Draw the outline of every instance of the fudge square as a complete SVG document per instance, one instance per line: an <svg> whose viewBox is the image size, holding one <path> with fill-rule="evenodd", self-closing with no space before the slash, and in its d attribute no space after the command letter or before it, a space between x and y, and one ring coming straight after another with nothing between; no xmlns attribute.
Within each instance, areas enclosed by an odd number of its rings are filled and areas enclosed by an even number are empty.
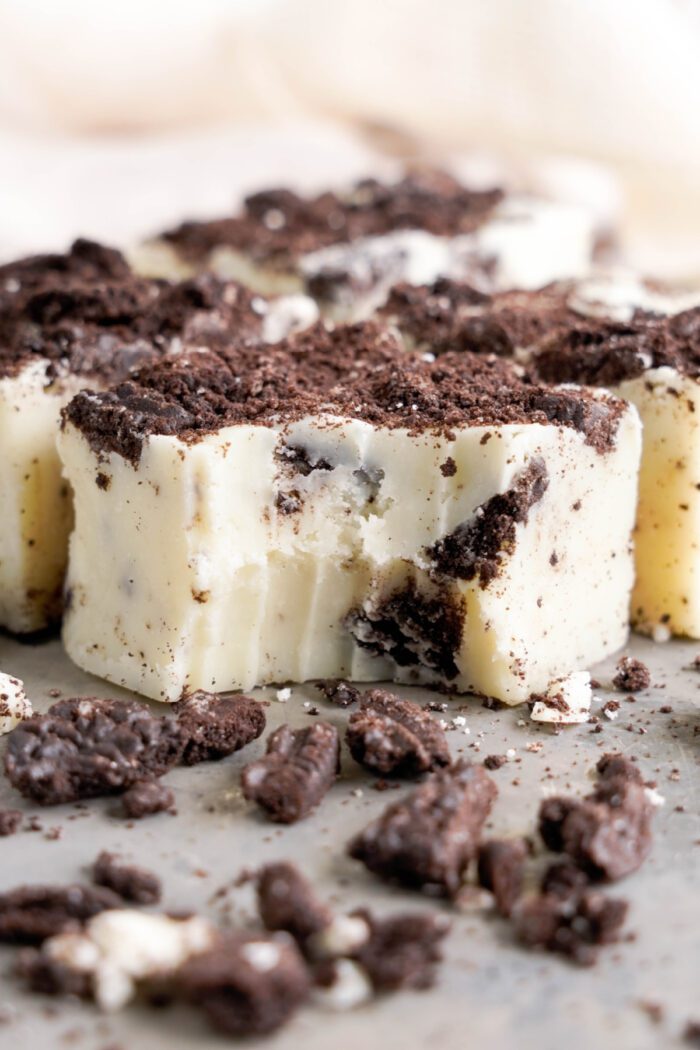
<svg viewBox="0 0 700 1050"><path fill-rule="evenodd" d="M100 388L125 376L132 367L152 357L177 352L183 341L210 343L224 335L261 339L288 331L303 297L270 305L239 286L206 275L175 285L134 277L120 252L86 241L77 241L67 254L29 257L0 267L0 487L0 625L19 633L42 629L59 616L72 509L69 487L63 479L55 446L61 408L82 387Z"/></svg>
<svg viewBox="0 0 700 1050"><path fill-rule="evenodd" d="M404 279L420 285L444 274L471 280L485 289L517 287L534 288L560 277L583 275L589 268L597 234L592 219L580 208L535 198L515 195L498 188L482 190L466 187L446 172L419 169L390 184L367 178L344 190L305 197L287 189L267 189L248 197L238 215L207 222L186 222L134 250L133 265L147 275L173 277L206 270L241 281L265 294L305 291L317 301L324 314L337 320L363 319L384 300L391 285Z"/></svg>
<svg viewBox="0 0 700 1050"><path fill-rule="evenodd" d="M188 353L156 363L106 392L78 394L65 410L59 444L65 475L75 493L76 519L71 541L64 642L71 659L91 673L168 702L197 687L218 691L330 677L424 683L521 702L563 673L591 664L625 644L632 573L631 542L640 449L640 427L636 410L608 394L536 386L520 377L514 364L486 356L450 353L433 362L404 350L387 328L369 322L329 329L320 324L262 352L250 346Z"/></svg>
<svg viewBox="0 0 700 1050"><path fill-rule="evenodd" d="M584 280L557 283L539 290L486 295L461 282L439 281L429 287L395 287L382 314L400 334L407 348L435 353L460 349L514 357L527 365L536 377L548 383L570 382L604 388L636 405L643 423L643 448L635 538L636 581L630 605L633 626L662 640L671 633L700 639L700 292L669 287L628 272L601 273Z"/></svg>

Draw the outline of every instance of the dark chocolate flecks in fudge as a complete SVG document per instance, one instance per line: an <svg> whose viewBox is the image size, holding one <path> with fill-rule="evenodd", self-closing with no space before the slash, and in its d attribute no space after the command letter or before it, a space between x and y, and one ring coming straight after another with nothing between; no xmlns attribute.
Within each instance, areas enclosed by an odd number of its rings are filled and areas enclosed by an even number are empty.
<svg viewBox="0 0 700 1050"><path fill-rule="evenodd" d="M632 693L648 689L651 683L651 675L649 669L643 662L631 657L624 657L619 660L616 673L613 679L613 683L616 689L625 692Z"/></svg>
<svg viewBox="0 0 700 1050"><path fill-rule="evenodd" d="M119 252L88 241L77 241L64 256L37 256L0 266L0 376L12 375L34 358L47 361L47 382L67 373L92 377L103 383L120 382L135 368L166 354L176 339L184 344L212 346L233 339L259 341L262 331L262 317L254 308L254 295L241 286L206 275L174 284L135 276Z"/></svg>
<svg viewBox="0 0 700 1050"><path fill-rule="evenodd" d="M522 893L526 860L528 853L526 842L522 839L506 840L492 839L482 844L479 849L478 858L478 877L480 885L492 893L499 913L505 917L510 915L516 902Z"/></svg>
<svg viewBox="0 0 700 1050"><path fill-rule="evenodd" d="M246 798L257 803L272 821L283 823L292 823L304 817L319 804L335 780L340 769L340 742L336 728L327 722L316 722L311 726L296 730L284 724L267 738L267 755L245 767L242 776L243 791Z"/></svg>
<svg viewBox="0 0 700 1050"><path fill-rule="evenodd" d="M594 890L587 890L573 897L564 897L551 894L524 898L516 907L514 913L515 928L518 939L526 947L560 953L579 965L592 965L596 960L599 947L617 941L628 910L627 900L608 897Z"/></svg>
<svg viewBox="0 0 700 1050"><path fill-rule="evenodd" d="M359 419L381 428L404 428L412 434L428 432L449 436L458 428L528 422L566 427L582 433L586 442L602 453L613 447L624 403L610 396L566 388L554 389L535 385L509 361L475 354L446 354L434 362L405 351L387 328L370 321L354 325L317 325L263 350L242 341L217 350L179 353L141 368L132 378L103 392L78 394L64 411L64 418L81 430L97 454L112 451L137 463L144 443L153 434L173 435L188 443L228 426L247 423L276 427L308 416Z"/></svg>
<svg viewBox="0 0 700 1050"><path fill-rule="evenodd" d="M257 901L260 917L266 929L273 932L282 930L288 932L304 951L310 938L327 927L332 919L332 913L328 906L319 899L310 883L294 865L284 862L267 864L257 873L256 880Z"/></svg>
<svg viewBox="0 0 700 1050"><path fill-rule="evenodd" d="M423 990L432 987L435 982L436 970L442 959L442 942L449 932L450 924L442 915L425 912L405 913L377 919L366 908L352 913L366 922L369 929L369 937L357 950L353 956L368 974L376 992L385 992L407 989Z"/></svg>
<svg viewBox="0 0 700 1050"><path fill-rule="evenodd" d="M374 689L365 694L358 709L350 717L346 732L346 739L350 752L357 762L374 772L384 775L415 775L430 771L450 764L450 754L445 732L438 722L419 705L381 689Z"/></svg>
<svg viewBox="0 0 700 1050"><path fill-rule="evenodd" d="M215 947L190 959L179 971L176 979L180 994L203 1011L214 1026L227 1034L240 1037L266 1034L275 1030L288 1021L309 996L311 985L308 969L296 945L291 939L276 935L234 933L227 936Z"/></svg>
<svg viewBox="0 0 700 1050"><path fill-rule="evenodd" d="M11 783L24 795L43 805L53 805L121 791L146 776L161 776L179 761L183 746L180 733L174 720L154 716L139 702L88 698L64 699L51 706L46 714L31 716L9 733L5 761L5 772Z"/></svg>
<svg viewBox="0 0 700 1050"><path fill-rule="evenodd" d="M471 520L460 525L451 533L437 542L426 552L438 571L447 576L470 580L478 577L481 587L485 589L498 575L504 559L515 547L517 525L527 523L530 511L543 498L549 483L546 466L541 458L534 458L518 476L510 489L492 497L479 508Z"/></svg>
<svg viewBox="0 0 700 1050"><path fill-rule="evenodd" d="M326 192L310 197L303 197L288 189L270 189L247 197L238 216L206 222L187 222L161 236L194 265L206 264L208 255L216 248L226 246L251 256L256 262L277 268L291 268L303 254L363 237L381 235L404 229L420 229L445 237L471 232L487 219L503 195L501 190L470 190L445 172L424 170L409 173L398 182L385 184L373 179L363 179L344 193Z"/></svg>
<svg viewBox="0 0 700 1050"><path fill-rule="evenodd" d="M369 601L349 613L345 620L345 625L357 644L375 655L388 657L399 667L425 667L449 679L456 677L458 673L456 658L461 644L464 615L464 602L459 593L435 586L434 594L420 593L413 580L409 580L403 588L374 601Z"/></svg>
<svg viewBox="0 0 700 1050"><path fill-rule="evenodd" d="M453 894L458 891L465 869L477 852L482 828L497 794L497 787L482 767L461 762L450 768L434 773L408 796L387 807L383 814L350 842L347 852L376 874L414 887L431 887L446 894Z"/></svg>
<svg viewBox="0 0 700 1050"><path fill-rule="evenodd" d="M219 759L239 750L261 735L266 723L264 707L257 701L246 696L225 696L198 690L172 706L183 737L184 749L181 761L186 765Z"/></svg>
<svg viewBox="0 0 700 1050"><path fill-rule="evenodd" d="M0 894L0 941L14 943L39 943L47 938L71 930L77 930L92 917L105 910L123 907L123 899L108 888L77 885L63 886L25 886Z"/></svg>
<svg viewBox="0 0 700 1050"><path fill-rule="evenodd" d="M162 893L161 880L152 872L139 866L125 863L116 855L107 851L102 851L98 856L93 866L92 873L93 881L98 885L111 889L126 901L147 905L159 903Z"/></svg>
<svg viewBox="0 0 700 1050"><path fill-rule="evenodd" d="M123 793L120 801L126 816L132 819L139 819L165 811L174 812L175 798L173 791L167 786L155 779L143 779L137 781Z"/></svg>

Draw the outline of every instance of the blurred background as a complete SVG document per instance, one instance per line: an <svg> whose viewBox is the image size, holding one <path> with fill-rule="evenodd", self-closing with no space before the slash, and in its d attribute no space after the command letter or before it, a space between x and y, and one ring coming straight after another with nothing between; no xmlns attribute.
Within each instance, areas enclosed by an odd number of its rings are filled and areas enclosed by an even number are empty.
<svg viewBox="0 0 700 1050"><path fill-rule="evenodd" d="M501 181L589 204L604 226L619 222L627 258L647 271L674 278L700 280L700 0L352 0L102 0L0 0L0 257L63 246L78 233L123 245L186 217L207 217L231 211L242 194L267 183L313 189L370 172L391 174L399 163L417 158L450 164L479 184Z"/></svg>

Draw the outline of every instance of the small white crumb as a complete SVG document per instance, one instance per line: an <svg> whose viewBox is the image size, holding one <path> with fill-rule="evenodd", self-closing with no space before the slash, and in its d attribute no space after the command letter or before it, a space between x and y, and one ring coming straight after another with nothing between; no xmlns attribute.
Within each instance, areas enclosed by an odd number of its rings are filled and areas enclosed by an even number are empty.
<svg viewBox="0 0 700 1050"><path fill-rule="evenodd" d="M291 688L285 687L276 691L276 700L281 703L285 703L291 698L292 692Z"/></svg>
<svg viewBox="0 0 700 1050"><path fill-rule="evenodd" d="M526 744L525 751L533 753L537 753L543 749L544 745L541 741L531 741Z"/></svg>
<svg viewBox="0 0 700 1050"><path fill-rule="evenodd" d="M516 723L518 727L525 727L527 724L525 720L523 719L518 719Z"/></svg>
<svg viewBox="0 0 700 1050"><path fill-rule="evenodd" d="M671 631L667 624L663 623L658 623L653 625L651 635L654 642L659 643L665 643L669 641L671 637Z"/></svg>
<svg viewBox="0 0 700 1050"><path fill-rule="evenodd" d="M270 972L280 963L280 949L278 945L269 941L251 941L241 946L241 954L253 969L261 973Z"/></svg>
<svg viewBox="0 0 700 1050"><path fill-rule="evenodd" d="M506 757L508 760L512 760L516 755L516 750L513 748L509 748L506 752Z"/></svg>
<svg viewBox="0 0 700 1050"><path fill-rule="evenodd" d="M309 948L316 957L323 958L350 955L368 940L370 932L367 922L359 916L345 915L337 915L332 920L329 925L312 936L309 942Z"/></svg>
<svg viewBox="0 0 700 1050"><path fill-rule="evenodd" d="M467 722L466 718L463 716L457 716L452 719L452 724L456 727L460 728L466 726Z"/></svg>
<svg viewBox="0 0 700 1050"><path fill-rule="evenodd" d="M355 962L349 959L339 959L335 964L335 978L328 988L317 988L315 995L317 1002L328 1009L341 1011L352 1009L368 1001L372 996L372 985L364 969Z"/></svg>
<svg viewBox="0 0 700 1050"><path fill-rule="evenodd" d="M32 706L25 694L23 682L17 678L0 672L0 735L10 732L18 723L31 716L33 712Z"/></svg>
<svg viewBox="0 0 700 1050"><path fill-rule="evenodd" d="M435 354L430 352L426 352L420 355L422 360L426 362L431 363L436 360Z"/></svg>
<svg viewBox="0 0 700 1050"><path fill-rule="evenodd" d="M645 793L648 800L654 807L660 807L664 805L666 800L664 796L660 794L656 788L645 787Z"/></svg>
<svg viewBox="0 0 700 1050"><path fill-rule="evenodd" d="M611 707L608 703L602 709L604 715L610 720L615 720L619 715L619 709Z"/></svg>
<svg viewBox="0 0 700 1050"><path fill-rule="evenodd" d="M531 714L531 719L537 722L556 724L580 724L588 721L592 697L590 673L586 671L572 672L549 683L546 691L535 701Z"/></svg>
<svg viewBox="0 0 700 1050"><path fill-rule="evenodd" d="M355 797L359 798L363 797L364 791L360 788L354 788L351 792L351 794Z"/></svg>

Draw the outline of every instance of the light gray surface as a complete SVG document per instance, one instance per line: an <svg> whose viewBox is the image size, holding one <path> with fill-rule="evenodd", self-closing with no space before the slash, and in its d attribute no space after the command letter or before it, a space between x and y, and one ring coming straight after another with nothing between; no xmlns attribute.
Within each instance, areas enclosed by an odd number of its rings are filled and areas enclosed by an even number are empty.
<svg viewBox="0 0 700 1050"><path fill-rule="evenodd" d="M513 945L506 924L490 916L457 914L438 984L430 993L397 995L350 1013L334 1014L307 1007L285 1031L261 1044L279 1050L426 1048L433 1050L540 1048L640 1050L677 1045L684 1022L700 1015L700 675L687 667L700 645L678 642L660 646L635 638L629 649L649 663L656 687L629 703L622 700L619 718L594 735L589 725L570 727L558 735L529 722L526 708L489 712L478 701L452 700L446 719L463 712L471 733L450 733L452 748L476 759L514 747L516 756L493 775L501 791L490 822L495 834L531 833L539 800L547 790L588 791L591 769L604 749L636 754L643 772L656 778L666 804L657 812L655 850L643 869L610 891L629 897L631 941L603 952L597 967L582 971L557 958L526 953ZM165 907L246 916L250 891L242 887L213 903L211 895L245 868L274 859L293 858L317 881L320 892L346 908L367 903L379 911L410 907L443 907L414 894L388 888L344 856L344 842L399 794L372 791L372 780L344 754L343 777L313 816L293 828L279 828L264 822L241 798L237 780L242 765L262 750L262 740L221 763L176 770L166 778L177 794L178 816L160 815L127 827L114 800L96 800L82 813L70 806L39 810L44 832L23 831L1 842L0 890L25 882L77 880L102 847L115 850L153 869L163 877ZM127 1050L223 1046L228 1041L211 1033L198 1015L181 1007L159 1011L133 1006L114 1016L103 1017L91 1006L25 996L10 978L3 982L0 1004L15 1011L13 1022L0 1027L1 1050L71 1046L101 1050L116 1044ZM38 711L49 705L48 689L61 688L63 695L126 695L74 669L55 641L27 647L0 636L0 669L21 677ZM348 715L323 701L312 687L295 688L288 704L270 702L267 725L309 722L303 701L310 698L326 717L342 727ZM638 1003L643 1000L658 1002L665 1008L665 1022L655 1027ZM38 812L19 798L2 778L0 804ZM602 684L608 683L614 660L597 670ZM47 841L46 832L60 824L62 838ZM402 689L402 694L425 700L426 691ZM544 744L539 752L525 750L532 740ZM664 704L673 705L673 715L658 713ZM5 967L12 952L3 950L0 961Z"/></svg>

